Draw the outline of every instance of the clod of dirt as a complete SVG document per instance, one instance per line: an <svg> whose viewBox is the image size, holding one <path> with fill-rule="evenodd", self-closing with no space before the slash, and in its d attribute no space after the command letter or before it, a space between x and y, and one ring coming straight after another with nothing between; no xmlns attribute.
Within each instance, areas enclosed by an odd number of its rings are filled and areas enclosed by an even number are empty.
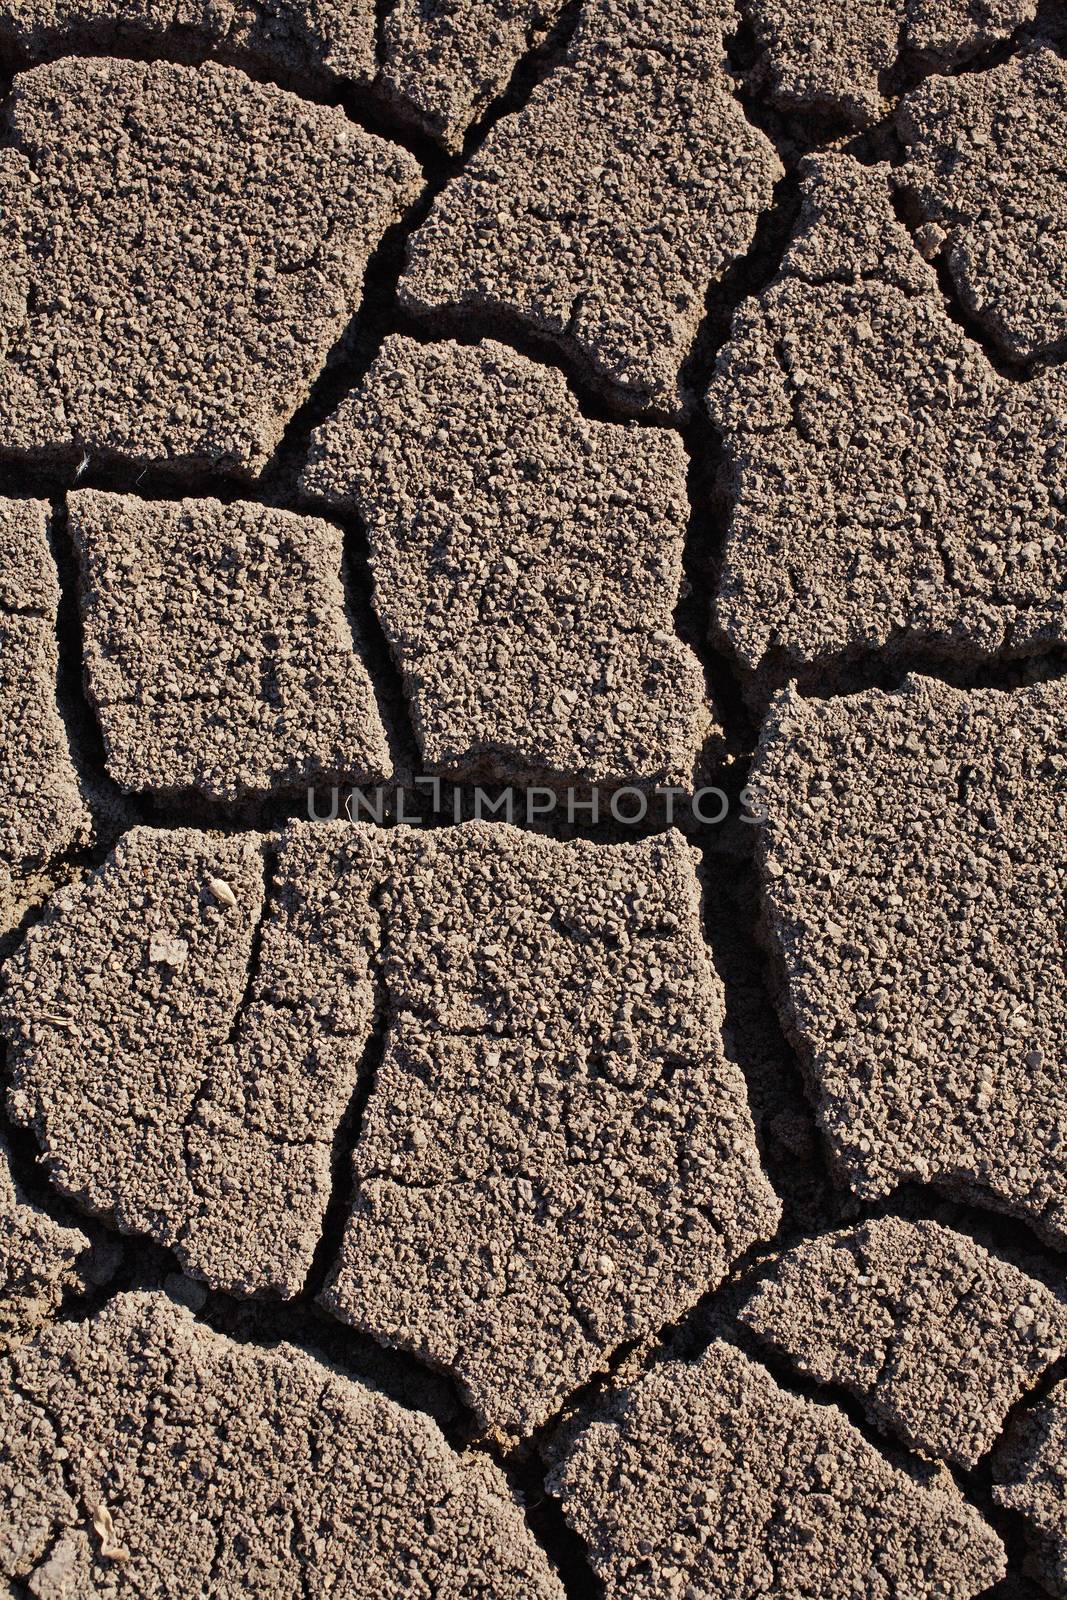
<svg viewBox="0 0 1067 1600"><path fill-rule="evenodd" d="M1001 1505L1017 1512L1026 1522L1031 1545L1029 1568L1048 1594L1067 1598L1067 1383L1061 1383L1040 1403L1018 1416L994 1461L994 1499Z"/></svg>
<svg viewBox="0 0 1067 1600"><path fill-rule="evenodd" d="M2 1025L9 1042L12 1113L34 1128L54 1182L64 1194L128 1232L145 1233L175 1249L188 1271L233 1294L297 1295L304 1286L331 1193L333 1137L355 1087L375 1005L370 966L378 931L371 898L386 850L386 835L363 829L317 830L306 824L284 836L273 871L273 897L267 905L265 836L134 829L90 879L57 895L6 970ZM211 885L222 876L237 904L221 904Z"/></svg>
<svg viewBox="0 0 1067 1600"><path fill-rule="evenodd" d="M90 1239L78 1228L61 1225L24 1195L14 1176L6 1143L0 1138L0 1336L23 1335L54 1313L68 1293L82 1293L107 1275L114 1261L94 1252Z"/></svg>
<svg viewBox="0 0 1067 1600"><path fill-rule="evenodd" d="M156 1597L186 1595L343 1594L357 1600L430 1592L443 1600L562 1600L562 1591L499 1470L484 1456L461 1458L452 1452L435 1424L285 1343L264 1351L206 1329L161 1293L121 1295L89 1322L61 1324L0 1363L3 1393L0 1570L45 1600L66 1596Z"/></svg>
<svg viewBox="0 0 1067 1600"><path fill-rule="evenodd" d="M161 63L73 57L18 75L8 109L12 147L0 151L0 257L5 285L0 297L0 450L35 459L84 451L162 465L215 466L251 472L262 467L360 301L363 271L382 233L418 191L419 171L412 157L353 126L339 109L316 105L212 62L197 68Z"/></svg>
<svg viewBox="0 0 1067 1600"><path fill-rule="evenodd" d="M872 1422L926 1453L972 1467L994 1444L1010 1409L1067 1347L1067 1306L1047 1288L961 1234L930 1221L911 1222L889 1217L804 1242L781 1257L741 1310L741 1318L758 1336L820 1382L839 1384L859 1396Z"/></svg>
<svg viewBox="0 0 1067 1600"><path fill-rule="evenodd" d="M488 1425L525 1431L542 1421L622 1343L652 1332L690 1307L752 1243L773 1235L781 1211L759 1164L743 1079L721 1048L722 991L702 940L694 854L675 832L633 845L564 844L501 825L483 823L410 836L383 910L383 971L389 1013L383 1055L354 1154L355 1201L326 1305L354 1325L455 1373L476 1412Z"/></svg>
<svg viewBox="0 0 1067 1600"><path fill-rule="evenodd" d="M592 421L582 416L562 376L490 341L472 347L389 338L360 388L314 436L304 488L360 513L368 526L376 606L401 669L423 756L432 769L471 776L690 786L710 721L701 666L674 631L687 517L685 451L675 433Z"/></svg>
<svg viewBox="0 0 1067 1600"><path fill-rule="evenodd" d="M1063 1182L1067 1112L1067 1020L1062 1003L1060 916L1067 891L1064 814L1067 797L1067 683L1060 681L1020 691L960 690L933 680L910 676L902 689L818 702L784 690L766 723L750 785L768 819L761 830L760 864L768 929L780 975L783 1018L798 1045L836 1168L858 1194L871 1199L913 1178L1012 1213L1060 1248L1067 1240L1067 1202Z"/></svg>
<svg viewBox="0 0 1067 1600"><path fill-rule="evenodd" d="M225 802L318 783L374 784L386 778L392 765L367 668L356 652L341 579L342 535L331 523L257 505L197 499L151 503L127 496L87 491L70 496L70 527L81 560L87 684L103 732L109 771L121 788L162 793L191 789Z"/></svg>
<svg viewBox="0 0 1067 1600"><path fill-rule="evenodd" d="M995 1533L960 1495L946 1474L927 1487L889 1464L834 1407L798 1398L779 1388L769 1373L728 1344L715 1340L697 1363L662 1363L614 1398L609 1408L571 1441L548 1484L562 1498L564 1514L585 1541L608 1600L689 1593L714 1600L769 1593L787 1600L817 1595L875 1600L967 1600L995 1582L1005 1571L1004 1551Z"/></svg>
<svg viewBox="0 0 1067 1600"><path fill-rule="evenodd" d="M781 169L769 140L746 121L725 66L722 35L734 17L722 0L596 0L584 10L563 62L538 87L519 114L500 120L464 171L448 186L413 239L399 298L408 309L429 315L442 310L478 327L497 320L549 339L613 403L627 410L677 418L687 402L679 391L679 374L704 312L706 290L748 248Z"/></svg>
<svg viewBox="0 0 1067 1600"><path fill-rule="evenodd" d="M1016 27L1035 18L1036 0L860 0L823 0L817 5L797 5L794 0L752 0L747 9L760 55L750 76L750 88L768 91L773 102L785 109L838 115L860 128L878 120L888 110L882 84L903 51L919 58L928 71L946 72L984 50L1007 39Z"/></svg>
<svg viewBox="0 0 1067 1600"><path fill-rule="evenodd" d="M927 229L925 241L928 251L944 250L947 267L962 303L1008 356L1020 360L1059 353L1067 346L1067 199L1063 178L1062 152L1067 145L1067 63L1052 49L1039 49L985 72L927 81L902 101L895 120L910 153L903 177Z"/></svg>
<svg viewBox="0 0 1067 1600"><path fill-rule="evenodd" d="M39 500L0 500L0 919L6 927L8 902L18 898L13 880L23 871L90 841L93 824L80 790L56 696L58 661L56 630L60 590L47 538L49 507Z"/></svg>
<svg viewBox="0 0 1067 1600"><path fill-rule="evenodd" d="M465 131L505 87L518 59L542 39L563 8L563 0L451 0L447 6L427 6L424 0L400 0L387 11L383 27L384 64L377 84L399 113L454 152L461 148Z"/></svg>
<svg viewBox="0 0 1067 1600"><path fill-rule="evenodd" d="M715 622L747 676L747 692L756 706L792 673L831 673L857 655L880 649L884 663L918 648L968 662L1031 651L1067 638L1064 490L1067 485L1067 371L1053 368L1023 385L1001 377L948 313L934 275L892 213L886 167L865 168L843 157L819 157L802 163L804 209L774 286L739 309L709 393L711 412L725 434L732 508Z"/></svg>

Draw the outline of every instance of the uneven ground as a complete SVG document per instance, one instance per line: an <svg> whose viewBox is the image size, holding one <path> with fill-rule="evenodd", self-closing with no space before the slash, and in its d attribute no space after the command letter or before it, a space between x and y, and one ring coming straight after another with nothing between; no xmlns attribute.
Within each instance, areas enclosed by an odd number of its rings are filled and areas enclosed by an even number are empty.
<svg viewBox="0 0 1067 1600"><path fill-rule="evenodd" d="M1067 18L1058 0L453 0L0 1L0 1049L0 1592L40 1600L143 1596L918 1599L1067 1597ZM386 803L357 824L328 819L331 785L386 786Z"/></svg>

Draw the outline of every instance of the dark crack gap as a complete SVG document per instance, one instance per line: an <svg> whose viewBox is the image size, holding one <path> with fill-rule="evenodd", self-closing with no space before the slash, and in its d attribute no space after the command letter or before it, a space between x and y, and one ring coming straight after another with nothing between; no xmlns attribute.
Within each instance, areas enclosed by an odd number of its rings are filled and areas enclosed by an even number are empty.
<svg viewBox="0 0 1067 1600"><path fill-rule="evenodd" d="M89 1282L85 1292L67 1291L51 1321L66 1316L84 1316L96 1307L118 1265L122 1248L118 1236L99 1219L83 1214L52 1185L36 1135L30 1128L14 1122L5 1109L0 1110L0 1137L7 1149L12 1176L22 1199L62 1227L76 1229L86 1236L89 1246L89 1261L79 1258L79 1267ZM6 1093L9 1081L6 1041L0 1040L0 1080Z"/></svg>
<svg viewBox="0 0 1067 1600"><path fill-rule="evenodd" d="M787 172L792 171L803 155L817 150L839 145L862 136L854 121L836 107L816 104L794 109L775 105L768 90L768 73L752 17L750 0L737 0L735 28L723 35L727 69L734 80L735 92L750 124L763 133L774 146Z"/></svg>
<svg viewBox="0 0 1067 1600"><path fill-rule="evenodd" d="M370 890L367 899L371 925L377 920L378 946L371 949L374 1012L371 1029L356 1075L356 1081L345 1111L334 1133L331 1155L331 1194L324 1216L319 1238L301 1295L317 1303L325 1288L329 1276L340 1257L345 1230L358 1190L355 1171L354 1152L360 1138L368 1104L375 1091L389 1036L392 1021L387 981L381 969L381 941L385 936L383 904L389 882L384 879Z"/></svg>
<svg viewBox="0 0 1067 1600"><path fill-rule="evenodd" d="M726 1057L737 1065L745 1081L762 1165L782 1205L782 1220L773 1245L760 1245L759 1250L779 1249L804 1236L843 1225L859 1207L849 1191L834 1183L802 1066L780 1023L770 962L760 940L761 893L753 857L716 858L704 851L704 936L724 990L725 1019L722 1031ZM754 825L747 825L754 850L758 831Z"/></svg>
<svg viewBox="0 0 1067 1600"><path fill-rule="evenodd" d="M880 648L836 654L810 664L784 658L767 657L765 669L758 677L745 673L747 701L760 717L776 691L790 682L809 698L827 699L863 693L877 688L890 693L900 690L908 677L914 674L930 677L962 690L991 689L1007 693L1061 679L1067 672L1067 644L1052 641L977 659L963 652L953 653L950 648L920 641L905 635Z"/></svg>
<svg viewBox="0 0 1067 1600"><path fill-rule="evenodd" d="M936 52L926 52L907 43L906 28L902 27L900 45L895 61L879 75L879 88L886 99L895 100L912 91L930 77L956 77L985 73L1023 53L1033 44L1047 44L1061 53L1067 45L1067 16L1062 7L1062 0L1041 0L1034 17L1017 25L1006 37L974 49L962 60L946 64L939 63Z"/></svg>
<svg viewBox="0 0 1067 1600"><path fill-rule="evenodd" d="M49 539L61 586L57 626L59 661L56 689L57 705L83 795L92 815L97 841L109 845L133 824L143 820L143 807L123 794L108 773L103 736L84 679L84 634L79 594L78 559L70 529L65 499L53 500L49 525Z"/></svg>
<svg viewBox="0 0 1067 1600"><path fill-rule="evenodd" d="M367 668L388 742L395 781L402 782L421 770L421 758L405 691L402 671L396 663L375 603L375 589L366 527L358 515L340 513L334 509L328 514L341 529L343 541L342 572L347 609L352 627L354 651Z"/></svg>
<svg viewBox="0 0 1067 1600"><path fill-rule="evenodd" d="M482 146L494 126L505 117L516 115L528 104L535 90L561 63L577 28L581 16L583 0L566 0L556 20L547 33L519 58L504 89L495 97L467 131L463 143L462 164L466 164L472 154Z"/></svg>
<svg viewBox="0 0 1067 1600"><path fill-rule="evenodd" d="M379 73L386 67L388 58L387 33L387 23L390 16L396 9L399 0L374 0L374 30L375 58Z"/></svg>
<svg viewBox="0 0 1067 1600"><path fill-rule="evenodd" d="M685 583L675 616L679 635L696 652L704 671L707 691L725 727L729 754L751 748L758 730L744 702L741 677L731 656L713 641L711 631L714 597L718 589L731 512L724 444L706 409L705 397L721 350L728 341L736 311L744 301L760 294L777 276L799 212L799 185L794 175L788 173L776 184L771 205L759 217L749 249L706 292L704 317L691 350L680 372L680 386L690 401L689 416L681 432L689 461L687 484L690 514L683 560Z"/></svg>
<svg viewBox="0 0 1067 1600"><path fill-rule="evenodd" d="M521 110L537 85L557 64L575 27L580 6L574 1L548 36L519 59L508 86L467 133L461 155L449 156L435 145L420 154L427 181L422 192L399 220L387 229L367 262L359 310L328 356L304 403L291 416L277 450L256 484L267 498L285 497L286 503L304 504L298 481L307 458L312 433L332 416L345 397L361 383L387 336L397 332L426 341L454 336L446 331L436 332L399 308L398 286L406 264L408 241L426 218L438 196L466 167L498 121Z"/></svg>
<svg viewBox="0 0 1067 1600"><path fill-rule="evenodd" d="M526 1524L548 1559L568 1600L601 1600L605 1593L604 1586L594 1572L584 1541L566 1520L559 1502L549 1492L545 1483L548 1467L542 1455L535 1448L521 1447L501 1455L488 1446L487 1451L507 1477L523 1508Z"/></svg>

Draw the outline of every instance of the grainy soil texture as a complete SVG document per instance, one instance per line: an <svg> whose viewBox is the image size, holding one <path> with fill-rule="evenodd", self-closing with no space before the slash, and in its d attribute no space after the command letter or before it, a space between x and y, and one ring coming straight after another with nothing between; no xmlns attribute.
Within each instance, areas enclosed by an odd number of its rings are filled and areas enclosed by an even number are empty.
<svg viewBox="0 0 1067 1600"><path fill-rule="evenodd" d="M1067 1600L1067 2L1011 0L0 0L0 1596L37 1600Z"/></svg>

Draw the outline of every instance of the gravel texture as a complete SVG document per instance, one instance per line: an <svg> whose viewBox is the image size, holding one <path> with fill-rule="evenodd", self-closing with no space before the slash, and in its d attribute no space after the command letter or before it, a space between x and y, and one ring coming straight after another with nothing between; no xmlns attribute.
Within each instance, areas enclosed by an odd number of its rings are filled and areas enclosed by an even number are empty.
<svg viewBox="0 0 1067 1600"><path fill-rule="evenodd" d="M428 315L450 312L460 325L492 321L549 340L595 389L626 410L676 418L688 403L678 379L704 313L706 289L748 248L781 169L770 142L747 122L725 67L722 38L733 17L719 0L590 0L563 61L537 88L518 115L501 120L413 237L399 298L407 309Z"/></svg>
<svg viewBox="0 0 1067 1600"><path fill-rule="evenodd" d="M180 0L0 0L0 1463L0 1597L29 1600L1067 1600L1067 627L1067 237L1063 159L1067 10L1049 0Z"/></svg>
<svg viewBox="0 0 1067 1600"><path fill-rule="evenodd" d="M161 1294L122 1294L89 1322L63 1324L0 1363L4 1399L0 1501L5 1510L0 1568L42 1600L106 1593L119 1596L335 1594L374 1600L385 1594L434 1594L441 1600L559 1600L563 1592L527 1528L502 1474L483 1456L459 1458L433 1424L287 1344L262 1351L219 1335ZM270 1473L253 1470L266 1459Z"/></svg>
<svg viewBox="0 0 1067 1600"><path fill-rule="evenodd" d="M1067 62L1048 47L1013 59L985 73L931 79L902 101L895 120L910 154L904 178L923 222L921 242L928 256L941 252L963 308L981 324L1005 355L1018 361L1064 353L1067 348L1067 195L1064 188L1062 151L1067 143Z"/></svg>
<svg viewBox="0 0 1067 1600"><path fill-rule="evenodd" d="M861 0L825 0L816 6L797 5L794 0L752 0L748 10L759 55L752 77L756 88L766 90L774 103L784 108L843 120L861 128L883 117L889 108L885 82L900 59L917 58L925 72L945 73L1007 40L1016 28L1035 19L1036 0Z"/></svg>
<svg viewBox="0 0 1067 1600"><path fill-rule="evenodd" d="M795 674L833 679L839 665L879 651L884 662L916 649L965 663L1050 647L1065 640L1064 492L1067 485L1067 373L1056 367L1021 385L1001 376L948 312L934 274L892 212L888 168L862 166L843 157L818 157L802 163L804 206L775 283L739 310L710 389L710 411L725 435L730 523L715 613L718 634L734 653L753 704L763 704L772 686Z"/></svg>
<svg viewBox="0 0 1067 1600"><path fill-rule="evenodd" d="M563 9L561 0L403 0L377 9L372 0L261 0L246 8L230 0L0 0L0 47L23 63L73 51L166 53L196 59L210 52L230 63L316 89L332 81L359 95L360 102L457 152L469 130L505 90L523 55L542 44Z"/></svg>
<svg viewBox="0 0 1067 1600"><path fill-rule="evenodd" d="M227 0L0 0L0 41L8 51L22 59L35 60L53 53L148 44L158 49L166 41L179 48L183 44L202 50L221 43L234 19L236 7Z"/></svg>
<svg viewBox="0 0 1067 1600"><path fill-rule="evenodd" d="M400 670L422 754L431 770L471 776L692 787L695 765L711 722L700 664L674 631L687 518L685 451L668 430L591 421L582 415L562 376L490 340L471 347L388 339L362 385L314 437L304 487L338 506L358 511L368 527L376 607Z"/></svg>
<svg viewBox="0 0 1067 1600"><path fill-rule="evenodd" d="M223 66L70 58L19 75L9 107L11 145L0 152L0 248L6 261L0 307L0 451L36 460L100 455L169 466L218 466L250 473L262 467L359 303L364 268L384 228L418 192L418 171L412 157L348 123L341 111L308 103ZM57 144L53 129L61 119L65 137Z"/></svg>
<svg viewBox="0 0 1067 1600"><path fill-rule="evenodd" d="M959 1233L935 1223L888 1217L805 1242L782 1256L741 1312L742 1319L767 1344L819 1381L843 1386L859 1397L872 1423L925 1453L973 1468L1001 1434L1008 1412L1067 1348L1067 1304L1044 1286Z"/></svg>
<svg viewBox="0 0 1067 1600"><path fill-rule="evenodd" d="M60 590L48 542L49 508L44 501L0 499L0 915L6 916L7 901L16 894L15 875L89 842L93 824L79 785L57 699L58 652L56 630Z"/></svg>
<svg viewBox="0 0 1067 1600"><path fill-rule="evenodd" d="M753 1243L774 1233L780 1209L759 1166L742 1076L721 1054L722 995L700 938L698 884L691 852L678 835L634 846L565 845L492 823L426 834L339 825L294 824L282 838L136 829L82 888L61 892L8 967L1 1025L10 1047L12 1114L35 1129L55 1184L87 1209L174 1249L186 1270L231 1294L299 1295L313 1263L333 1185L331 1146L359 1081L377 1011L386 1033L355 1153L356 1198L326 1304L345 1320L458 1374L485 1421L514 1426L541 1420L616 1347L688 1308Z"/></svg>
<svg viewBox="0 0 1067 1600"><path fill-rule="evenodd" d="M166 792L190 789L222 802L325 782L376 783L390 773L390 754L369 675L355 647L342 581L342 531L328 522L243 502L226 505L207 499L154 502L86 490L70 496L70 526L80 559L87 684L104 738L109 772L123 789Z"/></svg>
<svg viewBox="0 0 1067 1600"><path fill-rule="evenodd" d="M688 1594L714 1600L761 1594L796 1600L816 1595L873 1600L912 1600L933 1595L963 1600L982 1592L1004 1572L1003 1549L995 1533L958 1495L947 1476L926 1487L885 1461L835 1407L816 1404L781 1390L769 1373L730 1345L716 1339L697 1363L666 1362L617 1395L603 1416L591 1422L564 1453L551 1481L567 1516L585 1541L608 1600L649 1600Z"/></svg>
<svg viewBox="0 0 1067 1600"><path fill-rule="evenodd" d="M913 675L895 694L877 690L821 702L783 690L765 726L752 784L768 817L759 846L765 917L780 978L780 1003L801 1053L832 1160L856 1193L871 1199L916 1178L1009 1212L1061 1247L1067 1242L1067 1200L1063 1180L1067 1053L1059 931L1067 879L1064 842L1067 687L1061 682L1015 691L963 690Z"/></svg>

